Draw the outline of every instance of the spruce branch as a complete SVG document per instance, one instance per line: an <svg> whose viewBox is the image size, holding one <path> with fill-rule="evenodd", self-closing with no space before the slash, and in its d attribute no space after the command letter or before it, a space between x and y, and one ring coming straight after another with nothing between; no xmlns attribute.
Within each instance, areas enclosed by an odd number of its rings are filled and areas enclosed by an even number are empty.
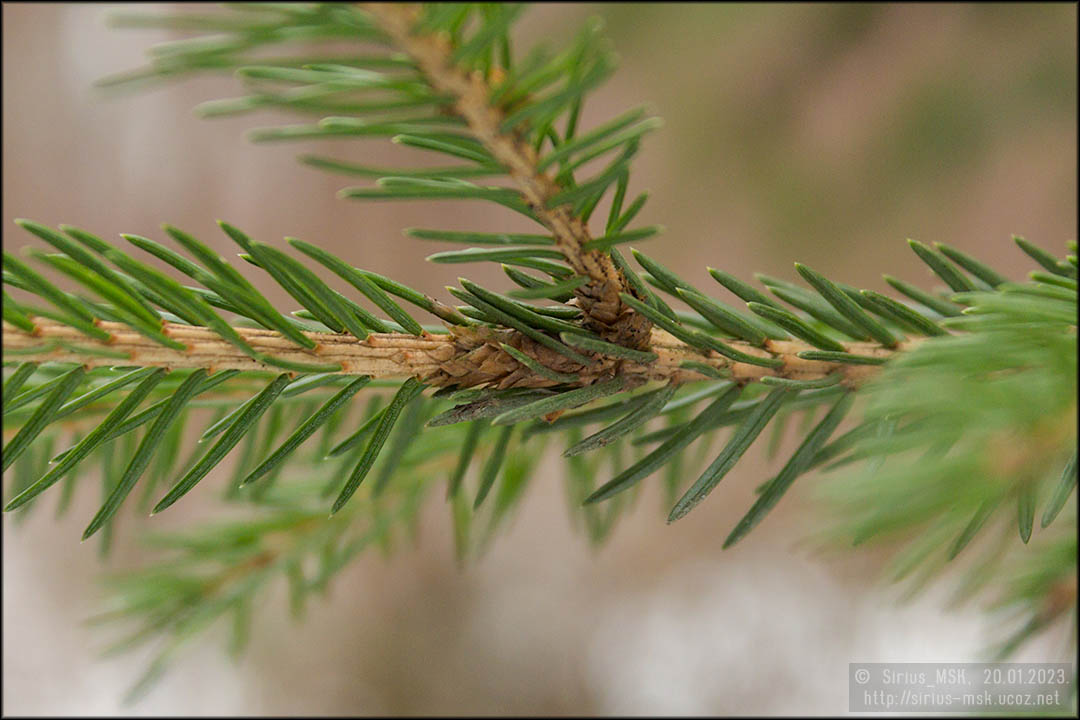
<svg viewBox="0 0 1080 720"><path fill-rule="evenodd" d="M613 342L633 348L647 345L650 323L620 302L619 293L630 291L625 279L608 254L599 249L591 249L592 238L584 221L573 213L571 204L563 203L550 207L551 202L562 190L551 178L538 169L536 151L520 136L500 130L507 118L491 100L491 88L480 70L467 73L453 63L454 50L446 36L433 33L417 33L414 29L421 14L419 6L397 3L361 3L399 47L412 57L435 89L456 99L454 107L466 121L472 133L513 178L529 208L554 237L556 245L576 273L589 278L589 282L574 290L586 315Z"/></svg>
<svg viewBox="0 0 1080 720"><path fill-rule="evenodd" d="M501 4L256 4L225 15L123 16L126 24L215 33L154 48L149 67L106 83L123 84L224 69L234 72L252 94L199 106L211 118L276 107L322 118L312 124L256 129L250 139L380 138L454 159L455 166L388 169L309 155L308 165L376 182L338 193L353 200L476 199L518 212L544 228L544 234L410 228L413 238L468 246L429 256L436 263L498 262L517 289L487 287L462 276L447 292L463 304L454 306L295 237L282 249L220 222L246 268L181 229L165 225L166 244L140 235L121 235L140 255L72 226L16 222L56 252L3 253L4 468L12 477L4 510L23 516L56 483L62 510L89 465L100 463L103 501L82 537L98 536L107 551L116 514L141 481L140 509L164 511L201 483L231 454L237 460L221 501L248 507L257 517L165 539L179 559L117 580L121 606L109 619L139 619L144 624L118 648L165 634L169 639L145 677L150 682L179 645L219 615L233 615L235 646L243 645L254 593L275 576L287 580L294 608L372 543L388 549L400 526L416 527L420 502L435 478L444 478L459 560L481 551L521 499L549 438L563 440L567 494L593 542L601 542L649 478L660 471L671 523L697 508L770 427L770 457L790 417L802 414L801 442L723 542L728 547L759 527L797 481L815 470L860 469L826 488L840 513L831 530L845 542L903 544L889 571L918 585L995 533L998 543L965 582L965 592L1002 573L1002 606L1021 608L1030 622L1005 646L1012 649L1076 603L1061 587L1075 581L1076 393L1076 244L1063 260L1017 236L1019 249L1042 268L1018 283L948 244L908 243L945 288L923 289L886 275L898 298L837 282L802 264L794 265L805 286L758 274L762 290L713 267L706 273L735 298L723 300L635 248L619 248L658 235L660 226L630 227L649 194L629 200L629 165L643 136L659 124L636 108L588 130L577 126L584 97L612 68L610 53L590 25L572 46L553 58L541 50L515 60L508 32L521 7ZM368 54L300 57L251 53L320 37L359 42ZM1003 549L1037 548L1039 561L1027 574L997 569ZM184 462L184 433L206 408L215 412ZM257 276L287 292L292 307L272 303L250 278ZM603 234L590 234L589 219L608 192L613 191ZM580 167L605 155L609 163L589 178L575 178ZM702 471L713 438L726 432L724 447ZM506 177L511 186L481 186L465 178ZM412 308L433 315L441 324L423 324Z"/></svg>
<svg viewBox="0 0 1080 720"><path fill-rule="evenodd" d="M502 389L514 387L546 387L566 384L566 380L555 380L506 351L505 344L546 369L558 365L562 358L517 332L490 328L456 329L446 334L369 333L364 340L337 333L303 332L315 345L309 350L297 346L292 340L275 331L237 326L231 329L259 355L270 355L297 365L316 362L335 367L321 374L362 375L382 379L415 377L430 385L463 388L488 385ZM184 345L182 349L167 348L117 322L99 321L94 325L108 335L108 339L86 338L77 328L49 318L29 316L33 329L29 332L3 321L3 351L25 363L72 362L87 367L114 367L121 361L132 366L194 369L252 371L272 371L276 368L238 349L209 328L162 322L161 334ZM814 346L794 341L766 341L763 349L743 341L731 341L729 345L748 355L781 360L777 368L736 361L713 350L695 348L654 327L648 346L656 359L645 362L598 354L592 366L578 367L572 384L587 385L614 372L641 380L669 381L679 384L723 376L744 383L775 377L800 382L837 378L853 389L877 372L877 365L843 364L801 357ZM915 340L890 350L871 343L850 343L843 348L850 355L884 360L917 344ZM600 352L618 352L605 346Z"/></svg>

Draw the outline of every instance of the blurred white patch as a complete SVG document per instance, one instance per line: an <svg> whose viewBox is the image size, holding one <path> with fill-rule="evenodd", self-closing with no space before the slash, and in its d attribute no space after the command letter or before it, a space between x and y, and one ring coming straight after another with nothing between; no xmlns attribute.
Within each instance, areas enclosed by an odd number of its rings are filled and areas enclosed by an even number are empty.
<svg viewBox="0 0 1080 720"><path fill-rule="evenodd" d="M831 577L822 566L811 563L694 563L679 567L646 592L615 598L600 616L587 651L587 678L602 714L802 714L847 712L847 663L858 661L974 661L983 641L978 619L970 614L947 615L938 610L941 601L928 597L919 603L900 607L880 592L857 592Z"/></svg>

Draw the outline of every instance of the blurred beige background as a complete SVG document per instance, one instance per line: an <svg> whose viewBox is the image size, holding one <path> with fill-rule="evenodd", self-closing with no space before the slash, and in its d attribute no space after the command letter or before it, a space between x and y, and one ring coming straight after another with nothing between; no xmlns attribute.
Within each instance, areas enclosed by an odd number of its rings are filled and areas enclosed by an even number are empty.
<svg viewBox="0 0 1080 720"><path fill-rule="evenodd" d="M826 714L846 712L848 661L972 661L989 636L974 609L945 614L934 595L902 607L874 581L874 557L825 560L800 544L814 525L804 480L747 542L721 555L722 538L746 508L767 467L760 452L743 463L699 510L668 527L656 478L607 546L593 551L566 518L559 462L550 457L533 481L518 516L482 562L457 570L445 507L430 496L420 543L387 559L367 555L340 575L325 603L314 602L303 625L290 625L280 587L259 608L251 650L234 666L219 649L225 639L208 634L142 703L126 709L117 703L147 657L96 658L107 638L79 623L99 606L97 547L77 540L98 496L84 487L64 521L41 508L19 527L3 517L3 713L8 714ZM667 125L643 143L630 191L652 191L640 221L667 225L667 234L642 249L707 289L706 263L748 279L755 270L794 280L794 259L847 283L883 290L882 271L925 284L930 280L903 240L947 241L1020 278L1030 265L1008 240L1014 232L1057 252L1077 231L1077 9L1075 5L559 5L534 6L518 28L518 37L566 42L587 14L602 15L623 61L617 75L588 101L585 126L647 101ZM137 65L149 44L176 37L165 32L106 30L105 5L3 4L3 243L10 251L30 242L11 219L76 224L109 238L122 230L160 238L159 223L169 221L232 253L213 221L223 217L263 241L293 235L319 244L360 265L435 292L460 275L504 285L493 269L423 264L424 256L446 247L401 238L400 228L516 229L519 219L476 204L348 203L333 196L348 180L296 164L294 155L312 150L385 165L402 152L375 142L253 146L241 138L248 127L294 121L271 113L217 121L197 120L190 109L203 100L241 94L229 77L204 78L105 101L91 87L93 79ZM208 492L176 514L153 523L190 524L214 503ZM127 514L118 526L116 564L128 563L136 519ZM1023 655L1035 661L1062 650L1051 638Z"/></svg>

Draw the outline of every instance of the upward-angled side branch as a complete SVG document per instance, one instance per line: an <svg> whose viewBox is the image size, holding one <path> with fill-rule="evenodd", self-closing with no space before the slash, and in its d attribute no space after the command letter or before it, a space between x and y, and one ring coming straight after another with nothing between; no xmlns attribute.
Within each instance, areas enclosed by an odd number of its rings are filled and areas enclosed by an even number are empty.
<svg viewBox="0 0 1080 720"><path fill-rule="evenodd" d="M515 134L500 132L503 113L489 102L490 89L481 72L468 74L451 62L452 49L446 39L436 34L413 33L420 11L415 5L391 3L364 3L360 6L373 15L396 44L413 58L434 89L456 98L455 107L475 136L509 172L529 207L540 221L553 233L557 246L576 273L589 278L590 282L578 289L576 294L587 317L609 332L603 332L612 342L632 347L643 347L648 339L651 323L620 301L619 292L633 292L609 255L601 250L586 250L585 245L592 239L584 222L573 214L569 204L548 208L547 203L560 189L550 177L538 171L536 154L530 145Z"/></svg>

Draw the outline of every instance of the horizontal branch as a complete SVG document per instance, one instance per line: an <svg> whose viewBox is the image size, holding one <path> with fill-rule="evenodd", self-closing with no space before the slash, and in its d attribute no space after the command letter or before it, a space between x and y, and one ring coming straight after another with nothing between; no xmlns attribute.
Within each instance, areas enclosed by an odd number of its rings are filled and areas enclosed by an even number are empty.
<svg viewBox="0 0 1080 720"><path fill-rule="evenodd" d="M799 341L767 341L765 349L737 341L728 341L732 347L752 356L780 358L784 365L772 368L741 362L685 344L663 330L653 328L648 349L658 357L654 362L644 363L596 354L593 365L583 366L556 355L513 330L455 327L452 334L423 334L371 333L364 341L347 334L304 332L316 345L311 351L300 347L276 331L235 326L234 331L257 353L293 363L339 364L339 374L392 378L416 377L432 385L538 387L559 384L534 372L500 347L504 342L560 372L572 371L583 385L617 374L648 380L687 382L711 377L704 368L744 383L768 376L797 380L816 380L839 372L845 385L854 386L876 373L880 365L854 365L800 358L797 354L815 348ZM93 339L73 328L43 317L32 317L36 329L32 334L3 321L3 361L77 362L89 367L131 365L152 367L281 372L280 368L255 359L208 328L163 322L162 333L186 345L186 351L167 348L119 323L100 321L96 325L111 336L107 342ZM895 351L870 343L850 343L845 350L864 357L885 358L914 344L905 342Z"/></svg>

